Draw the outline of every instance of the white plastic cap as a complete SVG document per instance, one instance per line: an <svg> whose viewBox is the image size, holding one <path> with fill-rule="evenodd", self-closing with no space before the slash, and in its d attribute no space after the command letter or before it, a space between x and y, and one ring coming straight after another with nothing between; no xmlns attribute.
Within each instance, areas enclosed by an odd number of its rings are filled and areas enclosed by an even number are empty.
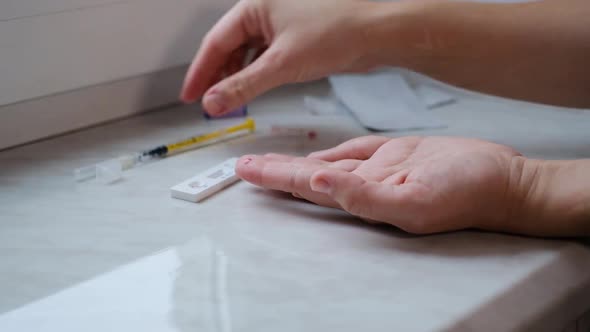
<svg viewBox="0 0 590 332"><path fill-rule="evenodd" d="M133 168L136 164L138 161L140 157L140 155L136 154L128 154L130 155L126 155L118 157L117 159L120 163L123 170L127 170Z"/></svg>
<svg viewBox="0 0 590 332"><path fill-rule="evenodd" d="M74 174L75 180L79 182L95 178L100 182L106 184L112 183L122 178L123 171L130 169L136 166L139 159L139 154L129 154L105 161L92 166L85 167L74 170Z"/></svg>

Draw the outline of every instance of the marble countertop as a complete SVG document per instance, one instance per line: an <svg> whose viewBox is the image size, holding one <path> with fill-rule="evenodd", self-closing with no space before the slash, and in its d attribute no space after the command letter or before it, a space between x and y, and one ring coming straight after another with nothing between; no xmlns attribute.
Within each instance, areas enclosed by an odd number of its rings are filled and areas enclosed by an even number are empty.
<svg viewBox="0 0 590 332"><path fill-rule="evenodd" d="M366 225L340 211L315 206L241 182L200 204L171 199L169 187L230 157L251 153L275 152L301 154L334 145L346 139L368 133L346 115L313 116L304 107L302 95L322 95L328 91L325 82L279 89L250 105L262 132L273 123L317 129L318 139L249 136L186 153L128 171L123 180L111 185L73 182L72 169L190 135L201 130L224 126L233 120L220 120L208 125L193 107L184 106L155 112L6 151L0 153L0 331L480 331L558 331L590 309L590 249L581 242L537 239L479 232L462 232L420 237L412 236L388 227ZM474 136L512 145L529 156L548 158L590 158L590 114L485 98L465 97L455 104L436 110L453 122L449 128L413 133Z"/></svg>

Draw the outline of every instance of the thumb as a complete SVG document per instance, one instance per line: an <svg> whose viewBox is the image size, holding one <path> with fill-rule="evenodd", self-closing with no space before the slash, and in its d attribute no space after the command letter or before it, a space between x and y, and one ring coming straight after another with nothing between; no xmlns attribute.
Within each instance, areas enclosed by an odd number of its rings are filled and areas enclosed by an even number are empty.
<svg viewBox="0 0 590 332"><path fill-rule="evenodd" d="M242 70L224 79L211 88L205 95L203 99L203 105L206 111L213 115L221 115L244 105L263 93L288 81L285 68L284 61L280 59L277 52L271 48L264 52L261 56L248 66Z"/></svg>
<svg viewBox="0 0 590 332"><path fill-rule="evenodd" d="M333 199L346 211L356 216L364 218L371 218L375 216L375 211L373 211L376 202L372 199L375 195L376 187L379 184L375 182L368 182L359 176L350 172L336 169L323 169L318 171L311 177L310 182L311 189L328 195Z"/></svg>

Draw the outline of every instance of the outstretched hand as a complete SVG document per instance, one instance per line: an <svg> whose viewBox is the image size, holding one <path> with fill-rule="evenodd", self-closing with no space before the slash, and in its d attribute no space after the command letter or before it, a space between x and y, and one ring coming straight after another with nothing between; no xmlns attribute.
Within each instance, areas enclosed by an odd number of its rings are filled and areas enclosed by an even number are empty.
<svg viewBox="0 0 590 332"><path fill-rule="evenodd" d="M515 177L513 160L521 155L510 147L479 140L444 137L417 137L391 138L375 136L368 136L351 140L331 149L313 153L305 158L271 154L260 156L251 155L242 157L237 165L237 173L244 180L265 188L291 193L295 196L323 206L339 208L368 221L388 223L412 233L424 234L470 228L503 230L503 223L509 218L514 201L511 177Z"/></svg>

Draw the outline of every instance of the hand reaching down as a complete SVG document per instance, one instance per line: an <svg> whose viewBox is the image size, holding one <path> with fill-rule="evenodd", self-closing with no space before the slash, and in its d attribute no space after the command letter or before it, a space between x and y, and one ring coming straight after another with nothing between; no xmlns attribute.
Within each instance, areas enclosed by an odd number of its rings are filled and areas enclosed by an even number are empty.
<svg viewBox="0 0 590 332"><path fill-rule="evenodd" d="M375 28L375 16L381 12L380 6L372 2L352 0L306 0L300 1L278 0L241 0L207 34L187 74L181 98L186 102L192 102L203 96L203 105L209 113L216 115L225 113L248 102L264 92L283 84L318 79L335 72L348 71L363 71L378 65L377 56L369 44L369 36ZM259 49L259 57L249 65L242 69L246 51L251 48Z"/></svg>

